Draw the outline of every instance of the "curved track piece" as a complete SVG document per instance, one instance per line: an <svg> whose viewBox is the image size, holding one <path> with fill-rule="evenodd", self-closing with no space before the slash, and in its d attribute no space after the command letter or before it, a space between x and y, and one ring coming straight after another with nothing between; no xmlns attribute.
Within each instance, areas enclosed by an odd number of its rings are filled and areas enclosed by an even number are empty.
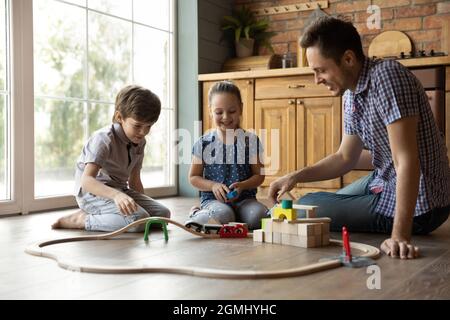
<svg viewBox="0 0 450 320"><path fill-rule="evenodd" d="M278 278L300 276L338 267L343 265L339 259L314 263L309 265L295 268L269 271L245 270L233 270L193 267L176 267L172 266L162 267L153 267L149 266L135 267L117 267L86 265L76 265L65 261L61 259L56 255L42 250L44 247L56 244L81 241L102 240L107 240L112 238L125 232L129 229L153 219L164 220L179 227L192 234L198 236L205 238L216 239L220 237L218 234L205 234L194 231L175 221L166 218L154 217L139 220L123 228L113 232L99 235L74 237L43 241L32 245L27 248L25 252L32 255L44 257L55 260L60 267L68 270L81 272L119 274L136 273L158 273L181 274L202 277L230 279L247 279ZM359 243L351 242L351 248L362 251L361 256L376 259L381 252L375 247ZM342 247L342 241L331 239L329 242Z"/></svg>

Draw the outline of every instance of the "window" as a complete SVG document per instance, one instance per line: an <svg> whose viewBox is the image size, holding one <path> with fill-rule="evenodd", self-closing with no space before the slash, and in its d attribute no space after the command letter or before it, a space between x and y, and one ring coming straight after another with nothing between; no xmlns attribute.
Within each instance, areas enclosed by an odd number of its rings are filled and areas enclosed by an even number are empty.
<svg viewBox="0 0 450 320"><path fill-rule="evenodd" d="M163 107L160 118L147 138L147 148L141 175L144 186L150 194L159 195L175 194L175 161L172 161L168 143L172 138L176 114L174 66L174 0L148 1L144 0L0 0L0 40L2 44L0 48L0 199L21 198L11 190L15 180L21 180L17 193L23 193L23 201L30 210L40 210L71 205L75 204L73 197L75 163L87 139L97 130L111 124L116 93L124 86L132 83L141 85L153 91L160 97ZM10 120L10 95L8 81L8 29L8 4L13 5L13 26L19 26L22 42L14 44L12 48L22 52L15 61L21 65L19 78L32 80L29 84L17 89L17 95L24 98L22 116L25 120ZM24 177L11 175L11 151L15 147L9 141L15 137L8 131L16 127L22 127L24 146L17 145L18 150L23 149L23 154L17 153L15 157L23 159ZM26 50L20 46L31 47L31 43L34 50ZM26 120L32 114L32 121Z"/></svg>
<svg viewBox="0 0 450 320"><path fill-rule="evenodd" d="M152 90L161 98L164 109L158 122L150 135L142 175L143 182L146 187L157 187L173 185L173 168L168 165L169 151L166 147L174 114L172 95L173 86L170 74L172 68L173 32L171 28L171 1L126 1L120 0L80 1L35 0L33 9L34 23L35 135L35 197L41 197L72 193L74 165L85 141L94 131L111 123L116 93L126 84L137 83Z"/></svg>
<svg viewBox="0 0 450 320"><path fill-rule="evenodd" d="M10 152L11 148L10 143L10 125L11 121L10 114L10 105L9 62L9 29L7 1L0 1L0 201L10 200L10 192L11 188L10 179L11 175L10 156Z"/></svg>

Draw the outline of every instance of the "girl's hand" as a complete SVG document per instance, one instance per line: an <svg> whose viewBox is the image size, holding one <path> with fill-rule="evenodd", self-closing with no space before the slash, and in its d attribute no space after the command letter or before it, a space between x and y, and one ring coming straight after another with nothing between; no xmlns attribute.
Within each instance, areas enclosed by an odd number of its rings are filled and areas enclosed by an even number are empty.
<svg viewBox="0 0 450 320"><path fill-rule="evenodd" d="M125 194L121 192L118 192L114 197L113 199L116 205L124 216L133 214L136 210L137 211L138 207L134 199Z"/></svg>
<svg viewBox="0 0 450 320"><path fill-rule="evenodd" d="M225 203L226 202L228 202L228 200L226 196L227 193L231 191L229 189L226 185L219 183L215 183L212 187L212 191L217 200L218 200Z"/></svg>
<svg viewBox="0 0 450 320"><path fill-rule="evenodd" d="M229 186L229 189L237 192L237 195L233 198L227 200L230 201L234 201L238 199L242 191L244 190L242 182L235 182Z"/></svg>

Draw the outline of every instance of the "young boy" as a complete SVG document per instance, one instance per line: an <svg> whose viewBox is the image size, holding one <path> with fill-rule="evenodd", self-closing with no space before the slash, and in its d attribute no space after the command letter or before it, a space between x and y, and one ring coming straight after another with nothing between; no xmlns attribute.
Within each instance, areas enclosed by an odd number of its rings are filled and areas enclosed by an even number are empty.
<svg viewBox="0 0 450 320"><path fill-rule="evenodd" d="M167 208L144 194L144 190L140 177L146 141L145 137L159 117L161 108L161 104L159 98L149 90L135 85L131 85L122 89L116 97L115 108L112 125L95 132L85 145L77 162L75 180L76 184L75 193L77 202L81 210L59 219L51 228L85 229L91 231L113 231L124 227L138 220L151 216L170 217L170 213ZM131 232L138 232L143 230L144 224L129 230Z"/></svg>

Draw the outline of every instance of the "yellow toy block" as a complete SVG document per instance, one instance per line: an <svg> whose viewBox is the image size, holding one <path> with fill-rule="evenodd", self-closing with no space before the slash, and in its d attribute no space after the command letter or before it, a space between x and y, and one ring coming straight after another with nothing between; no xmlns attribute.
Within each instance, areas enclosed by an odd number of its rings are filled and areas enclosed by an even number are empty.
<svg viewBox="0 0 450 320"><path fill-rule="evenodd" d="M289 221L296 220L297 218L297 214L296 209L284 209L280 207L276 207L273 212L273 218L276 219L285 219Z"/></svg>

